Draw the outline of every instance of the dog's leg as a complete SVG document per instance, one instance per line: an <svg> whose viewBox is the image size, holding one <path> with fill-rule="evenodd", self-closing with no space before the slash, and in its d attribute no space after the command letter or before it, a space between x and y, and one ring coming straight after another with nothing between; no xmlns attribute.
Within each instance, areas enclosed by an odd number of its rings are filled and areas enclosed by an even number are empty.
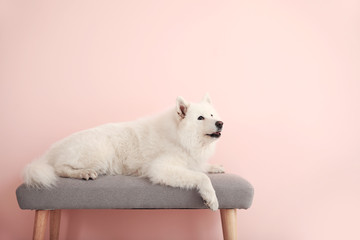
<svg viewBox="0 0 360 240"><path fill-rule="evenodd" d="M62 166L57 166L55 169L56 174L61 177L74 178L87 180L91 179L95 180L98 176L98 173L93 169L88 169L90 168L84 169L77 169L72 167L68 165L60 165Z"/></svg>
<svg viewBox="0 0 360 240"><path fill-rule="evenodd" d="M148 176L153 183L162 184L173 187L178 187L188 189L197 189L208 207L214 211L218 209L219 205L214 189L208 176L202 172L198 172L187 169L185 167L160 164L152 167L150 171Z"/></svg>

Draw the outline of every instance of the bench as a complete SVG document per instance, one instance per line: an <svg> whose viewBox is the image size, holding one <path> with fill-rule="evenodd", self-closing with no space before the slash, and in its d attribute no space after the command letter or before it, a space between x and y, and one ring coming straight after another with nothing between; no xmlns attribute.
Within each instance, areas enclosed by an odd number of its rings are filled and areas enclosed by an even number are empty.
<svg viewBox="0 0 360 240"><path fill-rule="evenodd" d="M67 178L60 178L56 186L50 189L36 189L27 187L23 184L18 187L16 191L18 203L21 209L35 210L35 219L34 224L33 239L39 240L44 238L47 222L50 215L50 240L57 240L59 237L59 232L61 213L61 209L206 209L202 199L196 190L187 190L160 185L151 184L147 179L129 176L116 175L118 176L101 176L94 181L85 181ZM209 174L212 183L219 201L219 204L224 240L235 240L237 232L236 219L236 213L237 209L246 209L250 207L253 199L253 188L249 182L239 176L231 174Z"/></svg>

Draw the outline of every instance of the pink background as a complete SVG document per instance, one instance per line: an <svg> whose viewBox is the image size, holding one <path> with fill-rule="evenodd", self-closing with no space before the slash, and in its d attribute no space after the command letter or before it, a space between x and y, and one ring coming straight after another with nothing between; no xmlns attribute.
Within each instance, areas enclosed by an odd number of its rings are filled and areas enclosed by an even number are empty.
<svg viewBox="0 0 360 240"><path fill-rule="evenodd" d="M254 240L359 239L360 191L360 7L359 1L259 1L89 1L85 0L49 1L1 0L0 5L0 156L1 161L0 188L0 239L30 239L32 232L33 212L19 210L15 196L15 189L21 182L21 171L26 164L41 154L55 141L76 131L109 122L130 120L157 112L174 104L176 96L181 95L191 101L200 100L205 92L209 92L225 123L224 132L212 161L223 164L229 172L241 175L249 180L255 187L255 197L252 208L247 211L239 211L238 218L239 239ZM61 239L101 239L212 240L221 239L220 213L207 210L183 211L138 211L78 210L64 212L61 225Z"/></svg>

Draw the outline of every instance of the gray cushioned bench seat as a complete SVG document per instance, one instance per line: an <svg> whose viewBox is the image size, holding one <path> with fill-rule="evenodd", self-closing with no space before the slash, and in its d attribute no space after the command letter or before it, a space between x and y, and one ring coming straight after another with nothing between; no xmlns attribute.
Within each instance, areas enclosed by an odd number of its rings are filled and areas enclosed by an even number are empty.
<svg viewBox="0 0 360 240"><path fill-rule="evenodd" d="M16 191L18 202L21 209L30 209L34 210L41 209L45 210L62 209L201 209L206 208L199 194L196 190L187 190L159 185L151 184L148 179L128 176L116 175L118 176L101 176L97 179L88 181L66 178L59 178L56 186L50 189L35 189L29 188L24 185L19 186ZM230 174L208 174L211 180L217 195L220 209L245 209L249 208L252 202L253 194L253 188L250 183L238 176Z"/></svg>
<svg viewBox="0 0 360 240"><path fill-rule="evenodd" d="M16 191L18 203L21 209L26 209L35 210L35 216L33 232L33 240L44 240L48 219L50 219L50 240L59 240L61 213L62 209L201 209L206 208L197 190L187 190L165 186L151 184L148 179L135 177L117 175L119 176L101 176L97 179L88 181L66 178L59 178L56 186L50 189L37 189L27 187L23 184L18 187ZM252 202L254 190L250 183L238 176L230 174L209 174L219 202L220 213L224 240L237 240L236 213L237 209L245 209L249 208Z"/></svg>

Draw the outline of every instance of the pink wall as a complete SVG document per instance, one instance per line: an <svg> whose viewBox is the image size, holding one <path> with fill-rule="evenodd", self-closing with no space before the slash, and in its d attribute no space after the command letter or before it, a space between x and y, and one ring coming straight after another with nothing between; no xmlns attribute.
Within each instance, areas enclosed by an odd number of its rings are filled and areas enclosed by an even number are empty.
<svg viewBox="0 0 360 240"><path fill-rule="evenodd" d="M230 172L240 174L253 183L256 193L252 208L239 214L239 239L252 240L359 239L360 193L360 113L360 1L169 1L18 1L2 0L0 4L0 152L1 166L0 183L0 239L29 239L32 232L33 212L19 210L15 197L15 189L21 182L20 174L25 164L44 152L51 143L75 131L108 122L129 120L156 112L174 104L177 94L195 102L209 91L225 123L225 130L213 162L222 163ZM61 239L101 239L214 240L222 238L218 213L206 210L194 211L80 211L64 212L61 229Z"/></svg>

